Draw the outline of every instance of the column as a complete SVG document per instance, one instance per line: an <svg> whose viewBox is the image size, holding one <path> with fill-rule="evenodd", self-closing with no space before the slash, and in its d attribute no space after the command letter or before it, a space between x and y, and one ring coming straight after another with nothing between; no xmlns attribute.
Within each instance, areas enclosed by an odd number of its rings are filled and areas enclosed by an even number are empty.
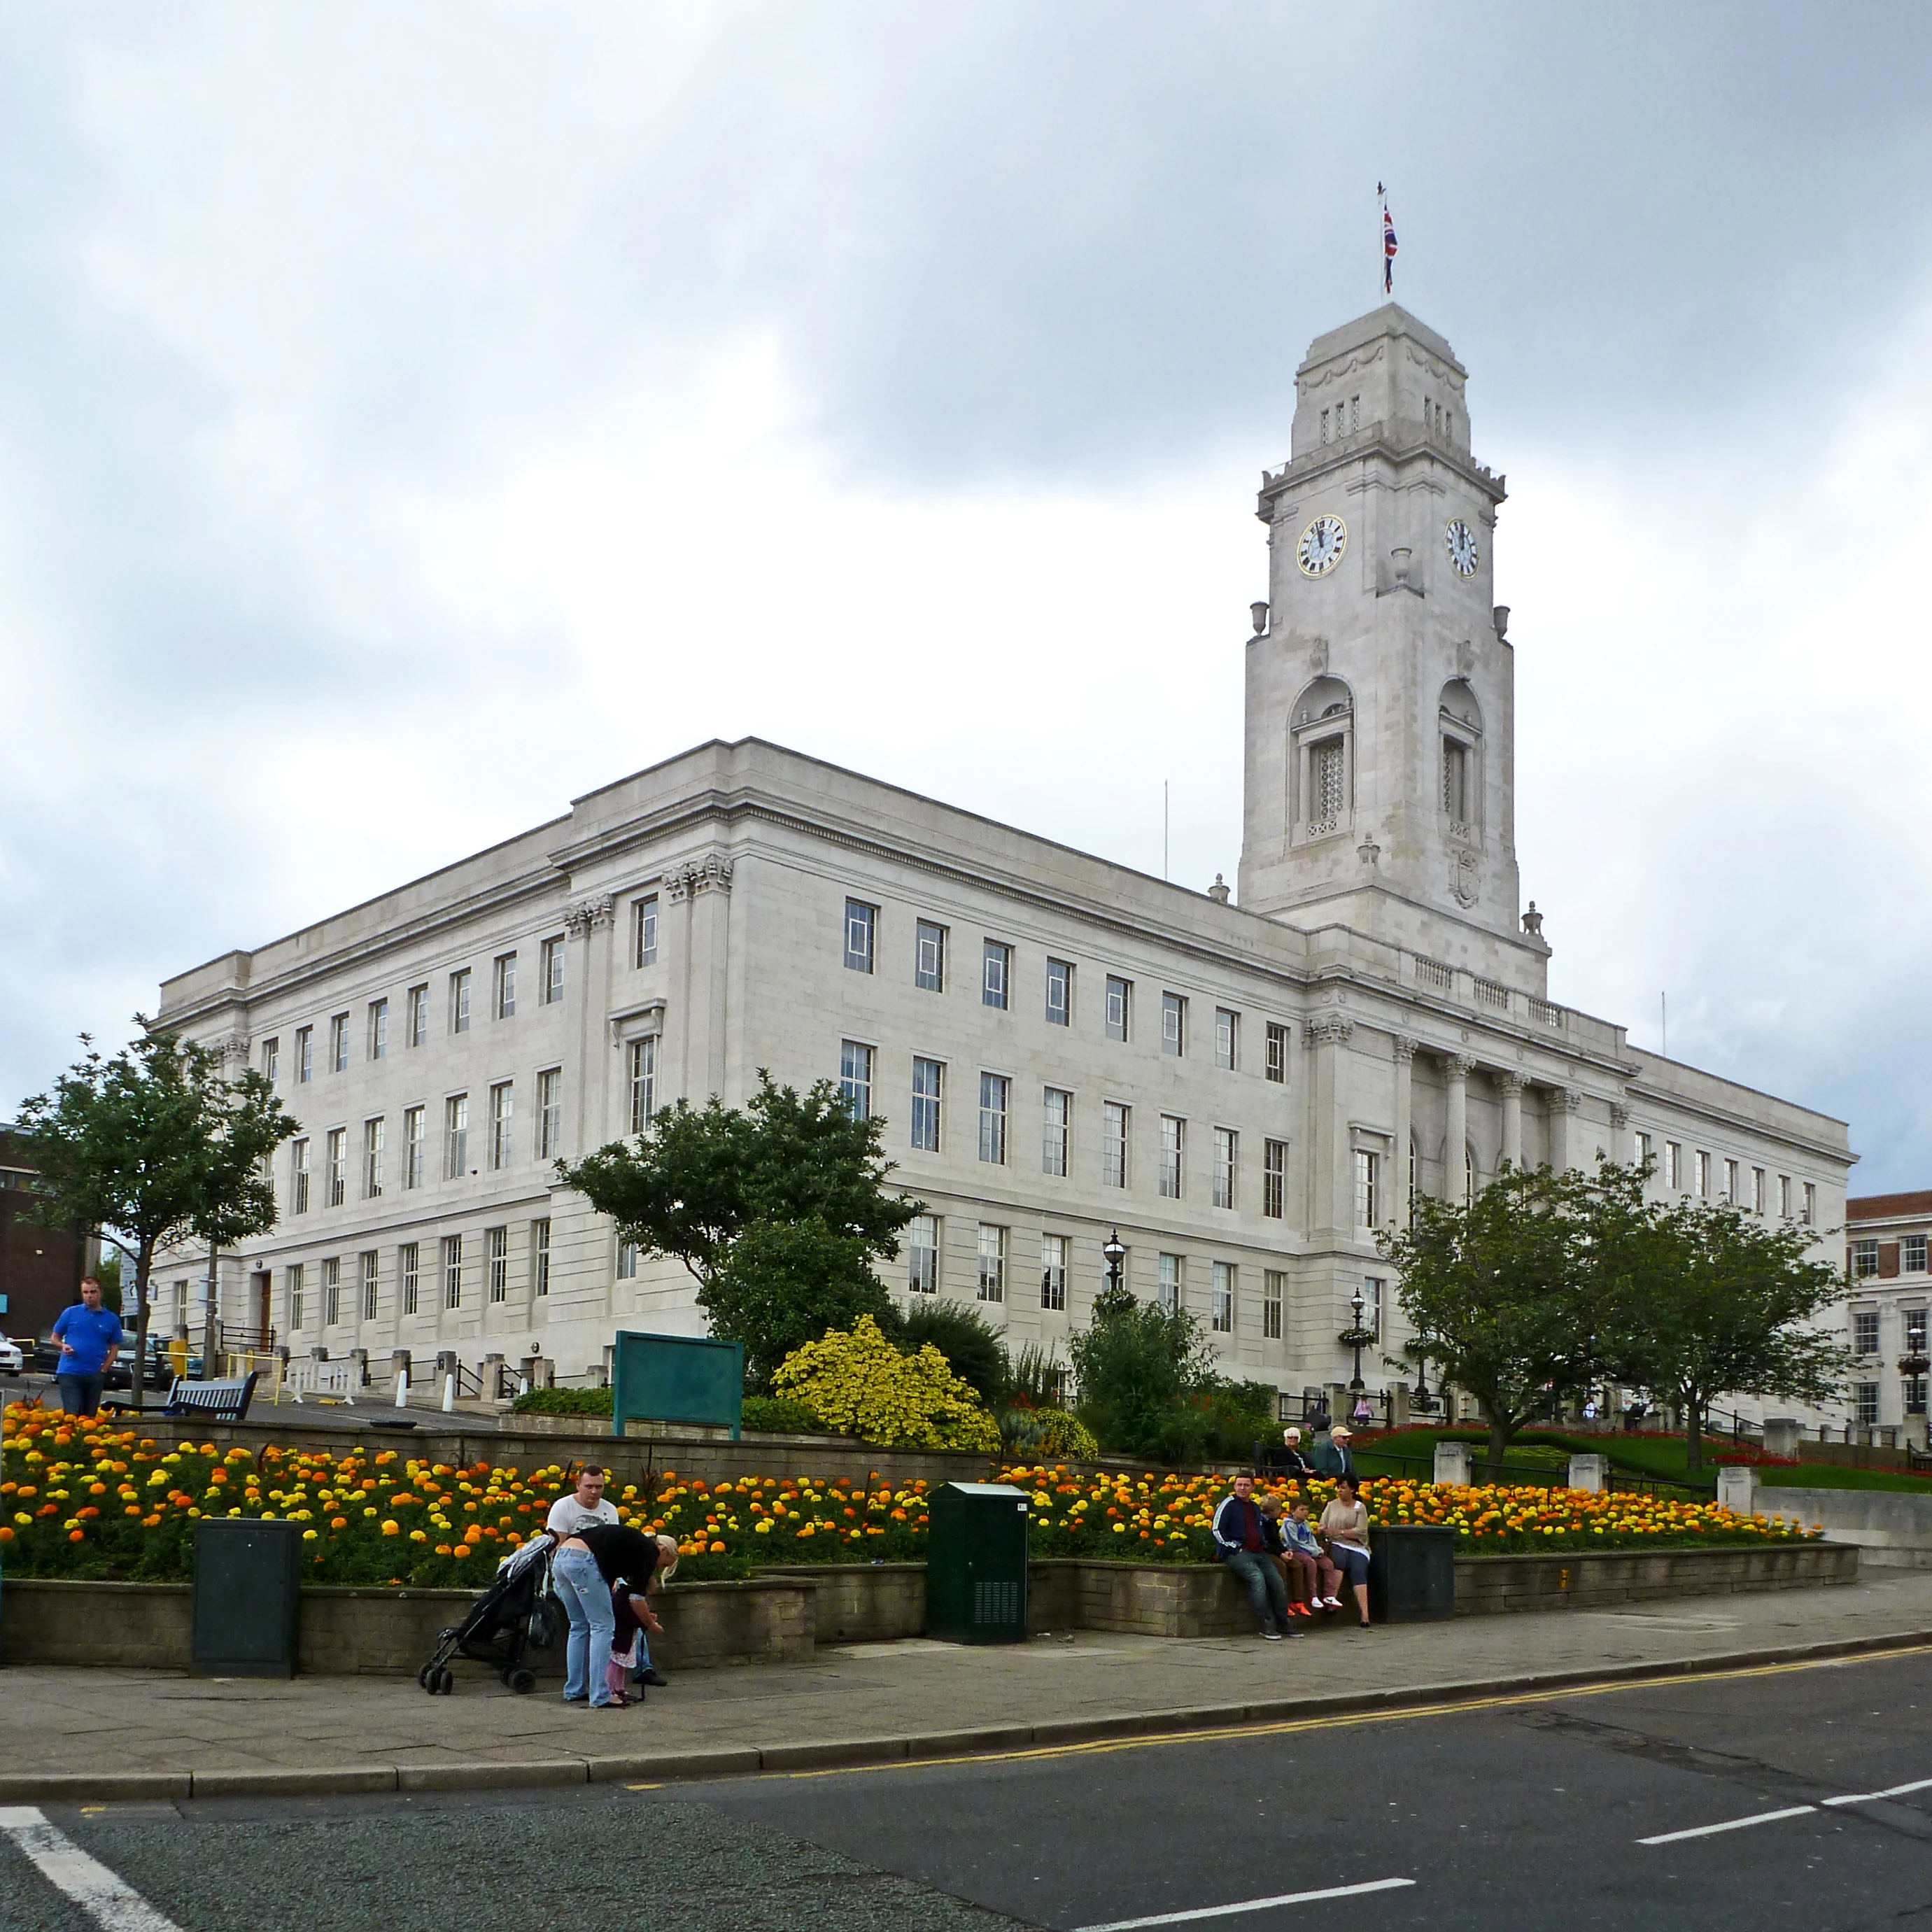
<svg viewBox="0 0 1932 1932"><path fill-rule="evenodd" d="M1341 1077L1340 1052L1353 1034L1353 1023L1336 1013L1322 1013L1305 1023L1303 1042L1312 1056L1312 1071L1310 1083L1311 1237L1326 1236L1332 1241L1347 1242L1353 1237L1353 1180L1348 1140L1346 1096Z"/></svg>
<svg viewBox="0 0 1932 1932"><path fill-rule="evenodd" d="M1394 1210L1389 1216L1401 1230L1410 1226L1409 1186L1412 1127L1412 1067L1419 1042L1412 1036L1396 1036L1393 1041L1392 1171L1386 1178L1386 1194Z"/></svg>
<svg viewBox="0 0 1932 1932"><path fill-rule="evenodd" d="M715 851L666 875L667 901L688 904L688 915L683 923L682 1008L678 1032L679 1092L700 1106L714 1094L722 1094L725 1086L727 974L729 959L729 904L734 867L731 860Z"/></svg>
<svg viewBox="0 0 1932 1932"><path fill-rule="evenodd" d="M1522 1075L1507 1070L1493 1076L1501 1096L1502 1114L1501 1155L1503 1164L1519 1169L1522 1167L1522 1096L1525 1084Z"/></svg>
<svg viewBox="0 0 1932 1932"><path fill-rule="evenodd" d="M1622 1102L1613 1102L1610 1108L1610 1122L1606 1150L1609 1159L1617 1164L1627 1164L1634 1156L1630 1130L1630 1110Z"/></svg>
<svg viewBox="0 0 1932 1932"><path fill-rule="evenodd" d="M1444 1198L1459 1204L1466 1199L1467 1081L1475 1063L1466 1055L1454 1054L1444 1056L1444 1064L1447 1093L1447 1123L1444 1149Z"/></svg>
<svg viewBox="0 0 1932 1932"><path fill-rule="evenodd" d="M566 942L566 983L575 998L578 1046L574 1067L567 1069L565 1082L566 1147L578 1159L610 1137L607 1108L609 1052L604 1032L608 1008L610 933L614 919L614 896L606 893L587 896L570 904L564 916Z"/></svg>
<svg viewBox="0 0 1932 1932"><path fill-rule="evenodd" d="M1578 1115L1586 1097L1581 1090L1573 1088L1560 1088L1552 1090L1550 1102L1551 1167L1560 1174L1579 1166Z"/></svg>

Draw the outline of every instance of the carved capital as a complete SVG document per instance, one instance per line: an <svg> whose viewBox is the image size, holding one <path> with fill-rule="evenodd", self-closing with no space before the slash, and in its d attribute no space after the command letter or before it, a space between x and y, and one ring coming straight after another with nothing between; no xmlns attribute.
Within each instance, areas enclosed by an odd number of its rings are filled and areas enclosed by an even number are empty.
<svg viewBox="0 0 1932 1932"><path fill-rule="evenodd" d="M1630 1111L1628 1106L1621 1102L1612 1102L1610 1110L1610 1121L1612 1126L1620 1130L1628 1128L1630 1119Z"/></svg>
<svg viewBox="0 0 1932 1932"><path fill-rule="evenodd" d="M1397 1063L1406 1064L1412 1062L1420 1046L1420 1042L1414 1038L1407 1036L1399 1035L1394 1036L1391 1042L1394 1058Z"/></svg>
<svg viewBox="0 0 1932 1932"><path fill-rule="evenodd" d="M665 880L666 896L673 903L714 890L729 892L731 884L734 862L716 854L710 854L701 860L688 863L668 873Z"/></svg>
<svg viewBox="0 0 1932 1932"><path fill-rule="evenodd" d="M1580 1112L1583 1106L1586 1096L1582 1090L1572 1088L1558 1088L1551 1090L1550 1104L1552 1109L1574 1114Z"/></svg>
<svg viewBox="0 0 1932 1932"><path fill-rule="evenodd" d="M1311 1051L1322 1045L1345 1045L1352 1036L1354 1028L1353 1022L1337 1013L1323 1013L1304 1022L1303 1034L1304 1045Z"/></svg>
<svg viewBox="0 0 1932 1932"><path fill-rule="evenodd" d="M610 926L614 916L614 900L613 894L590 895L574 902L565 911L566 932L570 937L582 938L594 928Z"/></svg>
<svg viewBox="0 0 1932 1932"><path fill-rule="evenodd" d="M1460 1053L1450 1053L1442 1056L1445 1076L1452 1082L1466 1082L1469 1076L1477 1070L1477 1062L1470 1056Z"/></svg>
<svg viewBox="0 0 1932 1932"><path fill-rule="evenodd" d="M1490 1078L1501 1094L1513 1099L1520 1099L1526 1084L1524 1076L1520 1072L1512 1070L1493 1071Z"/></svg>

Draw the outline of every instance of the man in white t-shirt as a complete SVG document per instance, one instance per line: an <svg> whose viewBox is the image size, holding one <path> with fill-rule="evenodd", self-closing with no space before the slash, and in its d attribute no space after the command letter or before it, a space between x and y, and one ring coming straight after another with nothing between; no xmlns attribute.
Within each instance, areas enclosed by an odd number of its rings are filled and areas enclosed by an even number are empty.
<svg viewBox="0 0 1932 1932"><path fill-rule="evenodd" d="M616 1524L620 1520L616 1507L603 1496L608 1473L602 1467L586 1466L580 1470L573 1493L557 1498L548 1513L544 1526L561 1541L594 1523ZM640 1635L638 1682L657 1688L664 1688L668 1681L656 1671L650 1659L647 1635Z"/></svg>

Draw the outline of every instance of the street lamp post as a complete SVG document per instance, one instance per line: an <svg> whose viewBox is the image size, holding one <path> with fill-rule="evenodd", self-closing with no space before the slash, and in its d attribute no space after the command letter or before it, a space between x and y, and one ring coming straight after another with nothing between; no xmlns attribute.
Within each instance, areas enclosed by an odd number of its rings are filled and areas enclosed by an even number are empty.
<svg viewBox="0 0 1932 1932"><path fill-rule="evenodd" d="M1352 1326L1337 1337L1342 1344L1352 1346L1354 1352L1353 1372L1348 1386L1351 1396L1359 1396L1366 1390L1361 1372L1362 1348L1376 1339L1375 1332L1364 1327L1364 1300L1359 1288L1352 1299Z"/></svg>
<svg viewBox="0 0 1932 1932"><path fill-rule="evenodd" d="M1127 1250L1119 1240L1117 1228L1111 1232L1108 1239L1102 1246L1102 1251L1106 1272L1106 1291L1109 1295L1118 1294L1123 1286L1124 1264Z"/></svg>

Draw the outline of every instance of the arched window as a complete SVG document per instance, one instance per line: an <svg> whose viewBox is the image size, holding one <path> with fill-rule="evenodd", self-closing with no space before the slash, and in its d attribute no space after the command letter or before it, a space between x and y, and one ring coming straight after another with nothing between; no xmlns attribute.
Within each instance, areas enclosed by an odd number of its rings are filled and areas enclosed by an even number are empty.
<svg viewBox="0 0 1932 1932"><path fill-rule="evenodd" d="M1407 1226L1413 1223L1414 1204L1417 1195L1418 1159L1416 1143L1412 1135L1407 1154L1404 1226Z"/></svg>
<svg viewBox="0 0 1932 1932"><path fill-rule="evenodd" d="M1298 697L1292 710L1289 771L1292 794L1288 816L1294 840L1301 842L1330 836L1348 829L1352 810L1354 769L1352 736L1352 692L1341 679L1325 675L1314 680Z"/></svg>
<svg viewBox="0 0 1932 1932"><path fill-rule="evenodd" d="M1451 837L1471 840L1480 836L1481 816L1480 754L1483 734L1481 710L1472 687L1465 680L1450 679L1442 688L1438 706L1441 808L1446 830Z"/></svg>
<svg viewBox="0 0 1932 1932"><path fill-rule="evenodd" d="M1475 1162L1472 1148L1466 1144L1464 1169L1464 1205L1471 1203L1477 1190Z"/></svg>

